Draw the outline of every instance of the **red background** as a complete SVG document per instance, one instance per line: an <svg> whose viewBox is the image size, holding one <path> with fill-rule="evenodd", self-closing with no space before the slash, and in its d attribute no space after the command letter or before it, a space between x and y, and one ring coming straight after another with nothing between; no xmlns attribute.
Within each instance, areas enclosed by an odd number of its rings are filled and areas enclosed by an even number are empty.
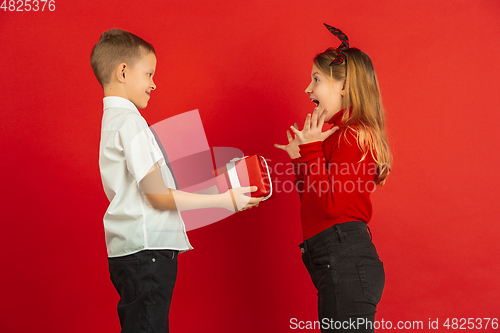
<svg viewBox="0 0 500 333"><path fill-rule="evenodd" d="M377 320L422 320L427 328L428 320L455 318L500 317L498 277L500 273L498 144L500 51L500 3L496 1L398 1L196 1L56 1L55 12L0 12L0 111L2 188L2 261L0 279L0 332L118 332L119 326L116 310L118 296L109 279L102 221L107 204L99 177L98 154L103 95L89 65L89 53L103 31L116 26L134 32L154 44L157 51L156 91L143 115L151 124L182 112L199 108L210 146L234 146L247 154L260 153L276 163L289 161L286 154L272 146L286 141L285 130L295 121L300 121L314 108L303 91L308 84L313 55L339 43L323 26L323 21L340 28L348 35L352 46L368 52L375 64L386 109L389 135L395 163L387 184L373 194L374 214L370 226L388 277ZM300 258L301 229L299 219L299 202L297 193L283 193L258 208L188 233L195 250L180 256L178 278L171 311L172 332L289 332L290 319L316 320L316 293ZM283 182L291 176L278 176Z"/></svg>

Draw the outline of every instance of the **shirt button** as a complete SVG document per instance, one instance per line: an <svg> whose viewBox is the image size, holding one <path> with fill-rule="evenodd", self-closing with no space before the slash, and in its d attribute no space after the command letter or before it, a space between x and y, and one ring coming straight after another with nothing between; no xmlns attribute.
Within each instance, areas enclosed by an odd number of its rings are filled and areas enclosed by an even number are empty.
<svg viewBox="0 0 500 333"><path fill-rule="evenodd" d="M305 253L305 249L303 248L301 248L301 253Z"/></svg>
<svg viewBox="0 0 500 333"><path fill-rule="evenodd" d="M155 262L155 258L152 258L152 262Z"/></svg>

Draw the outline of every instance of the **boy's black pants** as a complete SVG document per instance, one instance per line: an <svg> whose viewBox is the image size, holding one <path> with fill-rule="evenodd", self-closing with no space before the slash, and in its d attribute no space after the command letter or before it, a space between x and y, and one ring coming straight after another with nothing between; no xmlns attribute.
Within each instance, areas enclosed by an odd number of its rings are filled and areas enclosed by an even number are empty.
<svg viewBox="0 0 500 333"><path fill-rule="evenodd" d="M169 319L168 315L177 274L177 257L178 251L172 250L145 250L121 257L108 258L110 277L112 282L121 297L117 307L122 333L162 333L169 332Z"/></svg>

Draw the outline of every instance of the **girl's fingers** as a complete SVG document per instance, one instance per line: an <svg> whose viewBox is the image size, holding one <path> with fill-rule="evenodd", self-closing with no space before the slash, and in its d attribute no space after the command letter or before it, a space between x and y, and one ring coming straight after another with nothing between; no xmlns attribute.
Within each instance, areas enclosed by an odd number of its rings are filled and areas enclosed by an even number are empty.
<svg viewBox="0 0 500 333"><path fill-rule="evenodd" d="M335 126L324 132L323 133L324 137L325 135L325 139L330 136L338 130L340 128L337 126Z"/></svg>
<svg viewBox="0 0 500 333"><path fill-rule="evenodd" d="M300 131L293 126L290 126L290 128L295 135L298 136L300 133Z"/></svg>
<svg viewBox="0 0 500 333"><path fill-rule="evenodd" d="M332 134L336 132L338 129L339 131L339 127L337 126L335 126L333 127L327 131L331 131Z"/></svg>
<svg viewBox="0 0 500 333"><path fill-rule="evenodd" d="M286 152L286 145L273 144L275 145L273 146L279 149L285 150Z"/></svg>
<svg viewBox="0 0 500 333"><path fill-rule="evenodd" d="M311 126L310 127L311 121L311 114L307 114L306 119L304 123L304 126L303 130L309 130Z"/></svg>
<svg viewBox="0 0 500 333"><path fill-rule="evenodd" d="M292 135L291 135L289 130L287 130L287 135L288 141L289 143L293 141L293 139Z"/></svg>
<svg viewBox="0 0 500 333"><path fill-rule="evenodd" d="M316 107L313 112L311 118L311 129L317 127L318 119L318 117L319 109Z"/></svg>
<svg viewBox="0 0 500 333"><path fill-rule="evenodd" d="M298 123L296 122L295 121L294 125L296 129L299 129Z"/></svg>

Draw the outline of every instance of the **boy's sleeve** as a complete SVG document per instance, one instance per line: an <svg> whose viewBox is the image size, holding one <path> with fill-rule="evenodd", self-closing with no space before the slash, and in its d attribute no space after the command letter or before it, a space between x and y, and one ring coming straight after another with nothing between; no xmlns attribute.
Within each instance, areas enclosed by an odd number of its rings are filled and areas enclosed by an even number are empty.
<svg viewBox="0 0 500 333"><path fill-rule="evenodd" d="M129 113L124 115L123 121L118 131L117 139L120 140L120 145L126 160L127 169L135 179L138 184L141 181L156 162L163 158L163 156L155 140L143 118L136 114L132 113Z"/></svg>

